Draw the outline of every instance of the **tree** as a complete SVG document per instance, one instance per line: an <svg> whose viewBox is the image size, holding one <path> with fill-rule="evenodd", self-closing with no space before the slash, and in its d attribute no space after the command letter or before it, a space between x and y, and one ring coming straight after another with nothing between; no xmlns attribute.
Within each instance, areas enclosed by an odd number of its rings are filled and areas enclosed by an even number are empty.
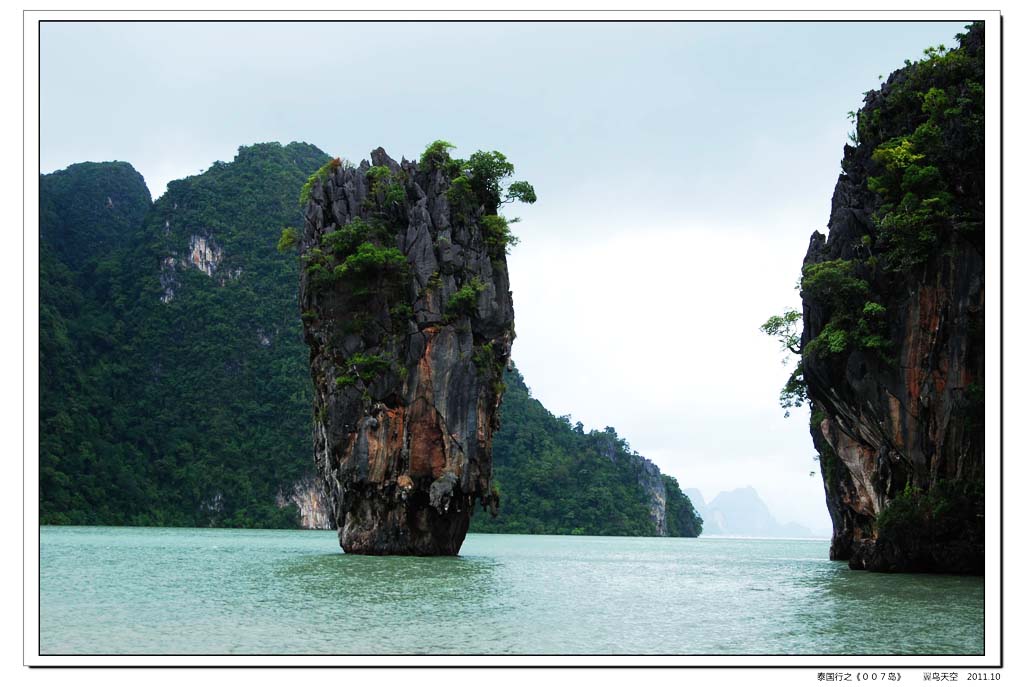
<svg viewBox="0 0 1024 687"><path fill-rule="evenodd" d="M776 315L769 318L760 328L763 333L777 338L783 349L797 355L801 355L800 342L802 330L801 324L802 314L791 308L785 310L782 315Z"/></svg>
<svg viewBox="0 0 1024 687"><path fill-rule="evenodd" d="M788 363L790 354L802 355L803 350L801 346L802 324L802 316L800 312L790 308L781 314L770 317L760 328L762 332L777 339L781 346L781 350L787 352L783 359L783 364ZM785 416L789 417L789 408L800 407L807 401L807 391L803 373L802 361L798 363L780 392L779 401L782 408L786 409Z"/></svg>
<svg viewBox="0 0 1024 687"><path fill-rule="evenodd" d="M465 164L470 187L485 208L485 214L491 215L496 214L499 207L504 204L516 200L533 204L536 200L536 195L532 185L524 181L518 181L511 184L506 195L503 195L502 181L514 174L514 166L503 153L496 151L476 151Z"/></svg>
<svg viewBox="0 0 1024 687"><path fill-rule="evenodd" d="M509 187L505 202L510 202L516 200L530 204L534 203L537 199L535 191L531 184L525 181L518 181L512 183Z"/></svg>
<svg viewBox="0 0 1024 687"><path fill-rule="evenodd" d="M295 247L298 243L298 231L293 227L285 227L282 231L277 246L277 251L283 253Z"/></svg>
<svg viewBox="0 0 1024 687"><path fill-rule="evenodd" d="M432 167L440 165L450 160L450 155L448 151L456 147L451 143L439 139L430 144L422 154L420 160L420 166L427 167Z"/></svg>

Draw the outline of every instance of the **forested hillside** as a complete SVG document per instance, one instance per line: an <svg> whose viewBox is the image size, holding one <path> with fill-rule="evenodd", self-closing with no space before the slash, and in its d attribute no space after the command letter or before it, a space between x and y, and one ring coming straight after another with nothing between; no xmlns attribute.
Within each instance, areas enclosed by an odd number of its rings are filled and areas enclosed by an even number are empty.
<svg viewBox="0 0 1024 687"><path fill-rule="evenodd" d="M39 323L40 327L40 505L43 522L115 522L138 490L137 475L146 465L141 455L119 441L121 413L124 368L118 358L126 335L123 320L114 314L114 302L123 303L119 255L134 238L152 202L143 178L127 163L80 163L40 179Z"/></svg>
<svg viewBox="0 0 1024 687"><path fill-rule="evenodd" d="M41 291L45 294L54 284L82 291L79 308L41 320L42 521L50 523L290 526L296 521L294 509L277 509L276 494L310 470L309 385L298 319L296 261L274 250L282 226L298 221L296 198L303 183L328 157L311 145L274 143L243 147L232 163L216 163L203 174L173 182L140 223L141 214L117 224L118 248L100 256L97 267L74 275L45 258L41 270ZM49 200L50 175L43 177L42 243L48 250L59 221L86 246L100 229L78 218L104 219L89 203L105 194L90 192L95 184L116 186L111 177L92 173L61 181L81 190ZM64 330L72 341L96 339L96 344L78 347L78 357L55 360L47 349L64 340Z"/></svg>
<svg viewBox="0 0 1024 687"><path fill-rule="evenodd" d="M472 521L471 531L515 533L655 536L696 536L700 534L702 524L687 496L682 493L675 478L660 473L657 468L632 451L627 441L619 437L613 427L585 432L581 424L572 425L569 419L556 417L532 397L519 371L514 368L505 373L506 391L502 406L502 426L494 441L494 473L501 499L501 506L496 519L480 515ZM644 478L649 465L654 468L652 477L663 484L664 499L663 526L660 534L651 513L652 494L657 488Z"/></svg>

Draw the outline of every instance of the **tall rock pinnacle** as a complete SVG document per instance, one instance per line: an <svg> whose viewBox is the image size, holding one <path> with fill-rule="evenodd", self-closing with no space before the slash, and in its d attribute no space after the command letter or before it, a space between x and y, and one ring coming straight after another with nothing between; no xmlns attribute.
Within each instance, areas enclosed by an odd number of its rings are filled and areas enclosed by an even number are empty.
<svg viewBox="0 0 1024 687"><path fill-rule="evenodd" d="M491 482L492 437L499 424L497 411L503 394L502 373L508 363L514 336L513 309L505 253L512 236L496 208L516 194L502 200L500 180L513 170L499 153L478 154L468 161L451 159L442 141L430 147L419 163L393 160L380 147L356 168L336 158L313 176L303 193L305 224L298 241L302 259L300 301L314 387L315 462L338 530L341 547L348 553L375 554L455 555L463 542L476 501L493 510L498 506ZM486 162L503 163L496 172Z"/></svg>
<svg viewBox="0 0 1024 687"><path fill-rule="evenodd" d="M984 363L985 344L984 173L984 25L975 24L959 38L959 47L929 49L925 58L893 73L877 90L866 93L864 106L857 114L856 146L847 146L833 197L828 238L814 232L803 265L802 373L811 407L811 434L820 457L828 508L833 522L831 558L850 561L851 567L882 571L981 573L984 569L985 498Z"/></svg>

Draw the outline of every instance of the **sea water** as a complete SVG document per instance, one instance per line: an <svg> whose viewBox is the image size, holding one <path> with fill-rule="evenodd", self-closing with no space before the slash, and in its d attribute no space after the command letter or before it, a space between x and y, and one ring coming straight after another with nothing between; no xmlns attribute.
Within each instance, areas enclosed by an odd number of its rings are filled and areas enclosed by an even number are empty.
<svg viewBox="0 0 1024 687"><path fill-rule="evenodd" d="M983 578L940 575L888 575L849 570L845 563L829 561L827 540L589 537L470 534L457 558L373 557L342 554L334 532L308 531L88 527L42 527L40 533L40 652L46 654L833 654L983 654Z"/></svg>

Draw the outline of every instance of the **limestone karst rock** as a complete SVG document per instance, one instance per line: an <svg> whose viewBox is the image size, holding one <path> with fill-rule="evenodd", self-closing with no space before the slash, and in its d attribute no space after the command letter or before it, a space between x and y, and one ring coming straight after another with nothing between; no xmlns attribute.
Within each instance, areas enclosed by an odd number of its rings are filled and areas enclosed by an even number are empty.
<svg viewBox="0 0 1024 687"><path fill-rule="evenodd" d="M465 174L443 150L419 162L395 162L380 147L357 167L335 160L311 179L299 247L302 257L300 301L314 387L314 458L345 552L375 554L454 555L460 550L476 502L493 509L498 505L491 481L492 436L499 424L497 412L503 394L502 374L509 360L513 337L513 310L505 253L508 225L470 190Z"/></svg>
<svg viewBox="0 0 1024 687"><path fill-rule="evenodd" d="M858 146L846 146L843 169L833 195L828 239L815 231L804 261L802 367L812 411L810 432L819 453L833 531L831 558L850 561L851 567L883 571L982 572L984 564L984 167L983 138L984 28L976 23L961 39L960 48L934 51L926 59L893 73L877 91L869 92L858 116Z"/></svg>

